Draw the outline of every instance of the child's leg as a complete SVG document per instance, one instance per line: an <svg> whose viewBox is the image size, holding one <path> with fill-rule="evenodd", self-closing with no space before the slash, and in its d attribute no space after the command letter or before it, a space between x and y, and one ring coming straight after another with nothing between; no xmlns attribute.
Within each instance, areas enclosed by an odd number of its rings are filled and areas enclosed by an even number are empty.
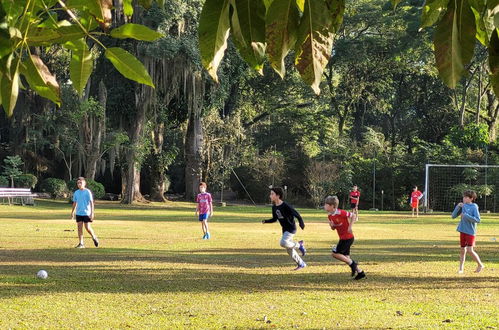
<svg viewBox="0 0 499 330"><path fill-rule="evenodd" d="M205 235L207 231L206 232L206 227L204 219L203 221L200 221L201 223L202 230Z"/></svg>
<svg viewBox="0 0 499 330"><path fill-rule="evenodd" d="M78 234L79 244L83 245L84 244L83 239L83 222L81 221L79 222L77 222Z"/></svg>
<svg viewBox="0 0 499 330"><path fill-rule="evenodd" d="M302 259L299 255L296 250L300 247L299 243L293 241L294 234L292 234L288 232L284 232L281 239L280 244L281 247L286 248L286 249L288 253L296 263L297 265L301 265L304 263Z"/></svg>
<svg viewBox="0 0 499 330"><path fill-rule="evenodd" d="M203 222L205 231L205 233L209 233L208 222L208 220L204 220Z"/></svg>
<svg viewBox="0 0 499 330"><path fill-rule="evenodd" d="M480 272L484 267L483 263L481 261L479 256L474 250L472 246L469 246L467 251L477 263L478 264L477 268L475 272Z"/></svg>
<svg viewBox="0 0 499 330"><path fill-rule="evenodd" d="M90 234L92 238L95 238L96 237L94 232L91 226L91 223L89 222L85 222L87 223L84 223L86 231ZM83 234L82 235L83 237Z"/></svg>
<svg viewBox="0 0 499 330"><path fill-rule="evenodd" d="M464 271L464 267L465 259L466 255L467 247L461 247L460 256L460 262L459 269L459 273L463 273Z"/></svg>

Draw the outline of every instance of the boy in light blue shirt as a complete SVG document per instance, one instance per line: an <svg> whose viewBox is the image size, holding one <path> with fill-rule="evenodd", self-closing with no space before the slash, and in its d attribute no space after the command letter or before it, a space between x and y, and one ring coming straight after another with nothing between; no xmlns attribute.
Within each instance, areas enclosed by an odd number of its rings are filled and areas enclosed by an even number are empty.
<svg viewBox="0 0 499 330"><path fill-rule="evenodd" d="M461 219L458 225L457 230L460 234L461 251L460 254L460 264L458 274L464 274L464 265L466 254L467 253L476 261L478 266L475 271L477 273L481 272L485 266L482 263L479 256L474 250L477 224L481 221L478 206L474 201L478 197L474 191L468 190L463 193L463 202L458 204L452 214L453 219L460 215Z"/></svg>
<svg viewBox="0 0 499 330"><path fill-rule="evenodd" d="M77 182L78 190L75 191L73 195L73 202L71 216L72 219L75 219L75 215L78 228L78 233L79 243L75 248L85 248L83 238L83 226L92 237L95 247L98 247L99 243L98 239L93 230L90 223L94 221L94 203L92 194L90 190L86 188L86 180L82 177L78 177Z"/></svg>

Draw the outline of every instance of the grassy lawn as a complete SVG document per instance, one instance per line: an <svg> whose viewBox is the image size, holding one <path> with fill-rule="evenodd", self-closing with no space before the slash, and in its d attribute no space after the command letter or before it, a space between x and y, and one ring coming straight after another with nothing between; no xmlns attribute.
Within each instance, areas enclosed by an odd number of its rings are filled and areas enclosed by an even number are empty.
<svg viewBox="0 0 499 330"><path fill-rule="evenodd" d="M337 243L337 234L329 229L325 213L315 210L300 210L306 222L305 231L299 231L296 238L305 240L309 253L305 258L309 267L293 273L294 263L279 245L281 231L278 223L262 225L259 220L270 217L270 207L235 207L217 208L211 224L212 240L203 240L200 226L194 217L194 204L180 203L127 207L114 203L98 202L94 227L101 241L101 247L95 248L86 234L86 249L73 249L77 242L76 225L69 219L70 205L60 201L39 201L36 207L0 206L0 328L294 328L437 328L499 328L499 240L499 215L484 214L478 227L477 250L486 266L482 273L474 274L475 264L468 258L465 275L457 275L459 242L455 221L447 214L411 218L407 213L362 213L360 221L353 226L356 239L352 255L367 272L367 279L357 282L350 279L348 267L333 260L330 255L331 245ZM35 275L40 268L49 272L48 280L38 280Z"/></svg>

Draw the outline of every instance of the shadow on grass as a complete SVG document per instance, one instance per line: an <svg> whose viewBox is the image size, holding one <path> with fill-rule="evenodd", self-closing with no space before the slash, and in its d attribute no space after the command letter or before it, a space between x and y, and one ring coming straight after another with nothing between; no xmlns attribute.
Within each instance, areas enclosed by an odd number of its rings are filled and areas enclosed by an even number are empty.
<svg viewBox="0 0 499 330"><path fill-rule="evenodd" d="M266 293L270 291L321 292L330 292L353 293L371 290L405 289L410 290L420 289L427 290L463 290L463 287L477 289L496 289L499 282L498 277L475 277L472 284L468 278L453 276L446 277L426 276L404 276L372 274L368 273L368 278L360 282L353 281L344 267L332 267L330 272L312 272L308 271L283 273L284 274L266 273L265 269L257 273L221 270L178 268L113 268L109 266L87 266L45 267L50 277L45 281L38 280L33 276L43 265L34 264L29 266L1 267L0 290L2 299L21 296L66 293L137 293L141 294L154 293L230 293Z"/></svg>

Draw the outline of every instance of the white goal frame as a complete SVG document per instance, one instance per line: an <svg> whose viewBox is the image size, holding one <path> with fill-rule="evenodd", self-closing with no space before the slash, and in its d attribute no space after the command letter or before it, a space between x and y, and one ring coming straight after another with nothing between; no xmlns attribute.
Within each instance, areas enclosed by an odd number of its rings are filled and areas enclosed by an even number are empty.
<svg viewBox="0 0 499 330"><path fill-rule="evenodd" d="M499 165L480 165L468 164L470 165L462 164L426 164L425 167L425 178L424 201L424 213L428 212L429 208L428 206L429 198L429 171L431 167L438 167L461 168L499 168Z"/></svg>

